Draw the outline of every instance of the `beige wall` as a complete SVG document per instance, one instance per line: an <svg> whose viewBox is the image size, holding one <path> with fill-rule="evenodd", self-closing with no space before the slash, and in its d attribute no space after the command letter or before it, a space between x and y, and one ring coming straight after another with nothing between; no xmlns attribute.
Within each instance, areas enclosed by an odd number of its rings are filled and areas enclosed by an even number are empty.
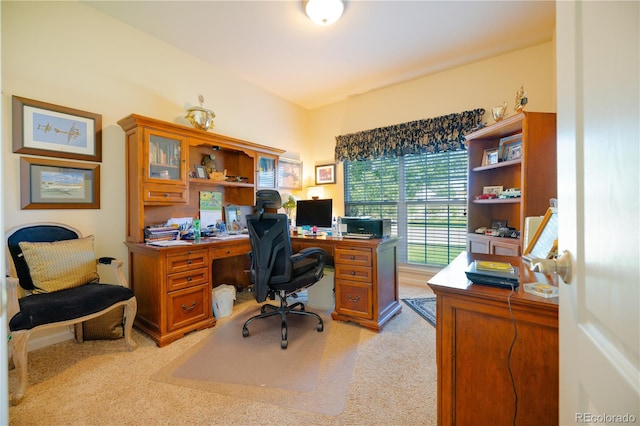
<svg viewBox="0 0 640 426"><path fill-rule="evenodd" d="M188 124L183 118L188 107L198 103L198 93L205 97L205 106L216 112L216 132L259 143L279 147L299 156L302 141L306 139L308 112L258 88L223 72L147 35L143 34L80 3L72 2L19 2L1 1L2 14L3 134L3 168L2 178L5 228L32 221L57 221L74 225L85 234L96 234L96 253L126 259L125 236L125 202L124 133L116 121L132 112L168 121ZM101 164L101 210L20 210L19 155L12 153L11 132L11 94L101 114L103 118L103 160Z"/></svg>
<svg viewBox="0 0 640 426"><path fill-rule="evenodd" d="M306 111L134 29L77 2L18 2L2 1L3 145L3 189L5 228L30 221L57 221L75 224L84 234L96 234L98 255L113 255L125 259L125 208L124 135L116 121L132 112L182 124L185 109L196 103L200 92L205 98L205 106L217 112L215 132L285 149L286 155L303 160L304 187L314 184L314 165L333 162L336 135L482 107L488 109L506 100L512 108L517 88L523 83L529 95L528 111L555 111L555 80L552 42L547 43L356 96L344 101L311 111ZM103 160L101 164L102 206L100 210L19 210L19 155L11 152L11 94L103 114ZM336 185L324 185L326 197L333 197L336 214L343 214L342 167L338 164ZM306 191L295 193L306 199ZM494 122L487 113L486 122Z"/></svg>
<svg viewBox="0 0 640 426"><path fill-rule="evenodd" d="M335 136L379 127L449 114L482 107L487 110L484 121L491 125L494 121L490 114L491 107L501 105L504 100L508 103L509 115L513 113L516 92L522 84L528 93L529 103L525 108L530 111L554 112L556 108L555 95L554 43L550 42L456 68L364 94L352 97L345 101L312 111L310 125L309 153L305 164L313 165L315 159L330 159L334 156ZM344 207L342 170L339 164L337 185L327 185L327 194L334 198L334 206Z"/></svg>

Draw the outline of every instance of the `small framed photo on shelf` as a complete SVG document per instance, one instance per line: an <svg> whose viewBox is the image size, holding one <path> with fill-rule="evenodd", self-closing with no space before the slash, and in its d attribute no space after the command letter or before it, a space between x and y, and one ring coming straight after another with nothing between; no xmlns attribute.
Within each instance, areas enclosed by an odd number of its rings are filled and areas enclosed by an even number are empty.
<svg viewBox="0 0 640 426"><path fill-rule="evenodd" d="M205 167L201 165L194 165L195 169L195 177L199 179L207 179L209 178Z"/></svg>
<svg viewBox="0 0 640 426"><path fill-rule="evenodd" d="M316 165L315 168L316 175L315 180L316 185L327 184L335 184L336 182L335 173L335 169L336 165L335 164L320 165Z"/></svg>
<svg viewBox="0 0 640 426"><path fill-rule="evenodd" d="M498 152L499 148L491 148L489 149L485 149L484 152L482 162L482 166L497 164L499 159Z"/></svg>
<svg viewBox="0 0 640 426"><path fill-rule="evenodd" d="M506 160L514 160L521 159L522 157L522 145L523 144L519 143L518 144L514 144L508 147L506 151Z"/></svg>
<svg viewBox="0 0 640 426"><path fill-rule="evenodd" d="M492 194L496 196L496 197L500 195L500 194L503 190L503 186L484 186L483 189L483 194Z"/></svg>
<svg viewBox="0 0 640 426"><path fill-rule="evenodd" d="M520 133L511 136L505 137L500 139L499 150L499 161L504 161L520 159L522 156L522 134Z"/></svg>

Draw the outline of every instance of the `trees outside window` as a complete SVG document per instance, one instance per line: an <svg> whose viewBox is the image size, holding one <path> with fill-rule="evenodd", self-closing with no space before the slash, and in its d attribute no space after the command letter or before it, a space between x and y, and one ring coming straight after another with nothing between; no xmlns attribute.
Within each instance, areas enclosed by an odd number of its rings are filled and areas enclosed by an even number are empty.
<svg viewBox="0 0 640 426"><path fill-rule="evenodd" d="M437 266L445 266L466 248L467 150L461 150L419 154L400 157L360 161L345 161L345 211L347 216L367 216L392 219L392 233L399 236L398 247L398 262Z"/></svg>

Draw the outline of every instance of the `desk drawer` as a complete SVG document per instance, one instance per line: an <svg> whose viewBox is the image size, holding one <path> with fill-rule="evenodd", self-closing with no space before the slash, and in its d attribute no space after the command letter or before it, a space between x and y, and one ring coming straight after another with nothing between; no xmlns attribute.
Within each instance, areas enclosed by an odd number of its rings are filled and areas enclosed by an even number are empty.
<svg viewBox="0 0 640 426"><path fill-rule="evenodd" d="M240 244L231 245L223 247L213 247L213 259L219 259L223 258L236 256L241 255L245 255L251 251L250 243L247 239L247 241Z"/></svg>
<svg viewBox="0 0 640 426"><path fill-rule="evenodd" d="M322 249L327 252L327 256L332 257L334 254L333 244L322 240L310 239L292 238L291 241L292 246L292 250L294 254L306 248L313 247L317 247Z"/></svg>
<svg viewBox="0 0 640 426"><path fill-rule="evenodd" d="M144 185L142 190L143 200L146 204L169 204L188 203L188 191L187 187L183 186L157 185L156 186L150 185Z"/></svg>
<svg viewBox="0 0 640 426"><path fill-rule="evenodd" d="M199 249L195 250L189 249L190 250L181 251L177 253L167 255L167 273L169 274L187 271L204 267L208 268L210 263L207 249Z"/></svg>
<svg viewBox="0 0 640 426"><path fill-rule="evenodd" d="M363 266L368 267L372 266L372 253L370 248L335 248L335 264L342 263L355 266Z"/></svg>
<svg viewBox="0 0 640 426"><path fill-rule="evenodd" d="M373 319L372 289L372 285L364 283L345 281L336 279L335 286L336 310L339 314L369 319Z"/></svg>
<svg viewBox="0 0 640 426"><path fill-rule="evenodd" d="M167 291L173 291L198 285L207 284L209 283L210 269L207 267L194 270L187 271L179 273L171 274L167 276Z"/></svg>
<svg viewBox="0 0 640 426"><path fill-rule="evenodd" d="M335 263L335 280L344 279L352 281L357 281L369 283L372 283L372 267L354 266L347 264Z"/></svg>
<svg viewBox="0 0 640 426"><path fill-rule="evenodd" d="M192 287L186 289L173 292L167 295L168 299L167 304L168 308L167 325L169 331L176 330L196 322L208 319L212 316L211 290L208 284Z"/></svg>

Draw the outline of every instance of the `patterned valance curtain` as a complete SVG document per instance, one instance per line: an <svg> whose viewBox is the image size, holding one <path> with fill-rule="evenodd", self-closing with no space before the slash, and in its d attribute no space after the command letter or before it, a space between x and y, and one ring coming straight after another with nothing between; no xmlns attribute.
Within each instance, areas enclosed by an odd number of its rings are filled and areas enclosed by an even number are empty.
<svg viewBox="0 0 640 426"><path fill-rule="evenodd" d="M481 108L432 118L415 121L343 135L336 137L335 161L346 161L365 160L403 156L409 154L434 153L461 149L465 149L465 134L482 127L481 120L485 110Z"/></svg>

